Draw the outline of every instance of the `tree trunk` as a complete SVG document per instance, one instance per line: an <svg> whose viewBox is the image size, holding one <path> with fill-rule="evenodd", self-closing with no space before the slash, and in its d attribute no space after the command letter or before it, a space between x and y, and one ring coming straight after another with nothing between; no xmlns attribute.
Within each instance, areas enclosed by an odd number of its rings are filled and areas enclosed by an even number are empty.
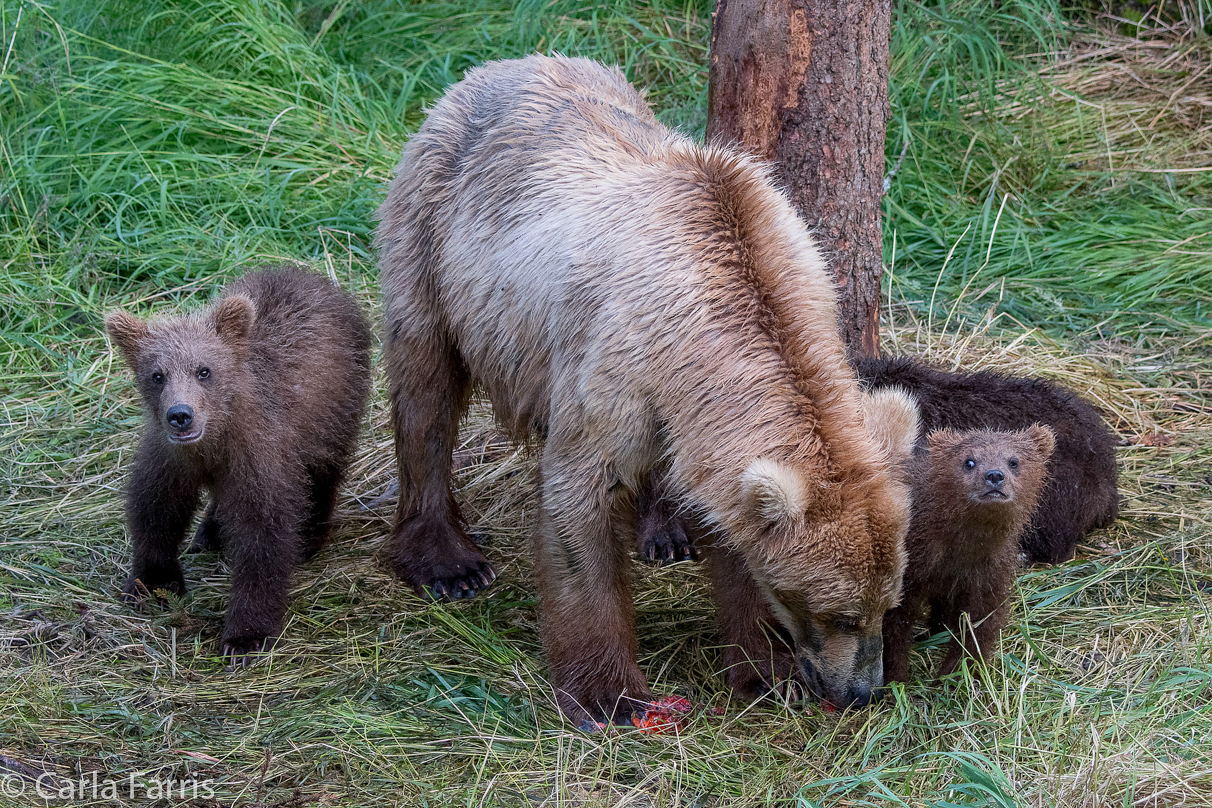
<svg viewBox="0 0 1212 808"><path fill-rule="evenodd" d="M775 164L777 178L827 254L839 292L839 328L852 353L878 356L878 321L882 267L881 199L883 191L890 25L890 0L717 0L713 11L707 138L736 143Z"/></svg>

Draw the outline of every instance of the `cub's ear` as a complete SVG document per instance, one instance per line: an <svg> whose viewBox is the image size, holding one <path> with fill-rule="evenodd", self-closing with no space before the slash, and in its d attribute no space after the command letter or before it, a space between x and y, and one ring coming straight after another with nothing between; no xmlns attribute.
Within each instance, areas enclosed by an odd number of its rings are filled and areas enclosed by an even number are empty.
<svg viewBox="0 0 1212 808"><path fill-rule="evenodd" d="M1050 458L1055 448L1056 441L1055 434L1050 427L1036 423L1026 430L1026 436L1032 442L1039 453L1042 460L1046 460Z"/></svg>
<svg viewBox="0 0 1212 808"><path fill-rule="evenodd" d="M751 463L742 476L742 492L746 503L768 522L786 524L802 517L811 502L811 497L802 477L798 471L785 463L766 458L758 458Z"/></svg>
<svg viewBox="0 0 1212 808"><path fill-rule="evenodd" d="M149 330L145 322L121 310L110 313L106 318L105 325L107 333L112 343L116 346L128 368L135 371L143 344L149 334Z"/></svg>
<svg viewBox="0 0 1212 808"><path fill-rule="evenodd" d="M919 429L919 415L916 400L902 388L890 387L863 394L863 417L865 426L888 461L897 467L904 467L910 462Z"/></svg>
<svg viewBox="0 0 1212 808"><path fill-rule="evenodd" d="M956 446L963 440L963 436L961 432L951 429L941 429L930 433L927 439L928 449L932 455L939 452L943 452Z"/></svg>
<svg viewBox="0 0 1212 808"><path fill-rule="evenodd" d="M248 337L256 317L256 308L252 300L246 296L239 294L232 294L222 298L216 306L213 315L216 333L223 339L229 341L240 341Z"/></svg>

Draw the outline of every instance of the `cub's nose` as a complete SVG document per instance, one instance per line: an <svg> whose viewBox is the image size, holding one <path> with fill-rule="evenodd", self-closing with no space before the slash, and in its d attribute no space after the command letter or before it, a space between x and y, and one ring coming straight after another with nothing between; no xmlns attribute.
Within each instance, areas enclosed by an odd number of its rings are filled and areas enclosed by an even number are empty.
<svg viewBox="0 0 1212 808"><path fill-rule="evenodd" d="M991 470L986 473L985 478L988 484L995 487L1000 485L1005 480L1005 476L1003 472L999 470Z"/></svg>
<svg viewBox="0 0 1212 808"><path fill-rule="evenodd" d="M168 409L166 416L168 424L175 429L180 430L186 429L193 422L193 411L190 406L183 404L177 404Z"/></svg>

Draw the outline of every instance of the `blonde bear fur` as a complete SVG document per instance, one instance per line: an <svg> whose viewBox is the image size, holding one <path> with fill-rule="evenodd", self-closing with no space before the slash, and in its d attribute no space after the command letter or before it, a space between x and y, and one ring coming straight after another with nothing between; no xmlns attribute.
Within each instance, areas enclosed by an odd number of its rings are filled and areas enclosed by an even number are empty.
<svg viewBox="0 0 1212 808"><path fill-rule="evenodd" d="M456 428L474 385L488 393L498 419L518 439L543 438L535 547L541 628L560 708L573 718L621 717L652 695L638 666L628 556L635 523L635 495L653 471L667 475L680 504L713 531L707 539L717 600L724 599L725 664L749 663L768 680L770 650L759 621L771 609L792 641L799 669L817 694L838 704L866 703L881 682L881 617L898 597L910 509L908 486L890 470L904 460L917 428L913 402L902 396L862 397L836 329L833 287L815 243L760 163L729 149L699 145L663 127L619 71L588 60L534 56L474 68L437 103L407 147L380 213L378 240L386 320L385 350L401 486L390 556L396 572L419 591L446 597L468 597L492 582L493 568L468 537L449 487ZM753 674L729 670L729 682L743 690Z"/></svg>

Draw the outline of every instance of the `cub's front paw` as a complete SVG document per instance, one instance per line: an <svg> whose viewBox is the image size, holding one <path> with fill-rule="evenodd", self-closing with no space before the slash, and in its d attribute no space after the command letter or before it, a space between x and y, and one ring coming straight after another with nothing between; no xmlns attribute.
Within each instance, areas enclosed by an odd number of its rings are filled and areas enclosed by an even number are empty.
<svg viewBox="0 0 1212 808"><path fill-rule="evenodd" d="M186 549L186 554L194 554L212 552L217 552L221 551L220 524L212 517L207 517L200 524L190 545Z"/></svg>
<svg viewBox="0 0 1212 808"><path fill-rule="evenodd" d="M179 565L157 569L146 569L137 573L133 571L122 588L120 599L124 604L138 607L153 598L163 602L165 593L180 596L185 594L186 588L182 571Z"/></svg>

